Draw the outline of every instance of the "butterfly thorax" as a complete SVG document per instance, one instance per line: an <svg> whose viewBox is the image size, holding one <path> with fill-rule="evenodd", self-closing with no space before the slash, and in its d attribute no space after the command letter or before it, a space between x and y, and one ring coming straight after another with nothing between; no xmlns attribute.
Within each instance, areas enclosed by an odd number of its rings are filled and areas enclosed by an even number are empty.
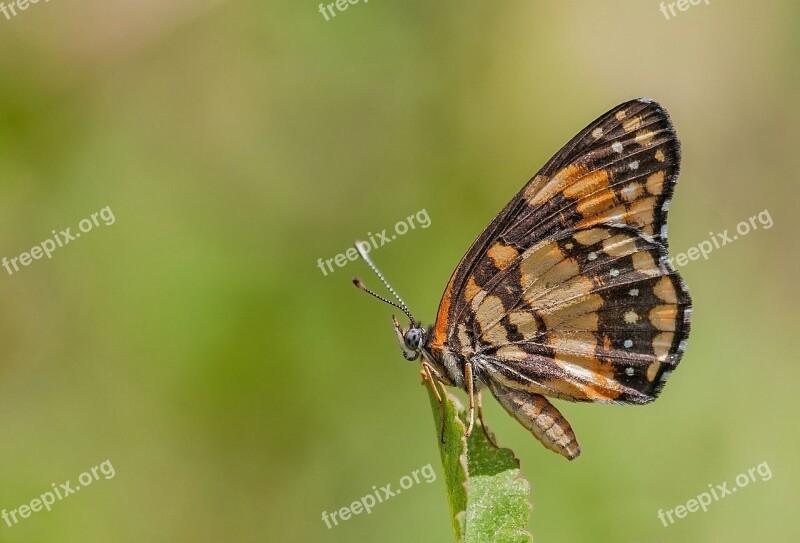
<svg viewBox="0 0 800 543"><path fill-rule="evenodd" d="M464 371L465 364L467 360L463 355L446 348L440 348L427 346L423 351L423 355L425 359L437 373L441 381L450 386L457 386L461 388L465 388Z"/></svg>

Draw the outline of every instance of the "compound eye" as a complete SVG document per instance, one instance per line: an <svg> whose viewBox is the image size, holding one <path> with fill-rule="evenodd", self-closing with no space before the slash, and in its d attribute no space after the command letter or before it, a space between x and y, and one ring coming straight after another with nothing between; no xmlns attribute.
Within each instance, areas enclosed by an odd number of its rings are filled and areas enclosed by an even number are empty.
<svg viewBox="0 0 800 543"><path fill-rule="evenodd" d="M407 347L412 350L418 350L421 346L423 338L423 331L418 328L411 328L405 335L404 340Z"/></svg>

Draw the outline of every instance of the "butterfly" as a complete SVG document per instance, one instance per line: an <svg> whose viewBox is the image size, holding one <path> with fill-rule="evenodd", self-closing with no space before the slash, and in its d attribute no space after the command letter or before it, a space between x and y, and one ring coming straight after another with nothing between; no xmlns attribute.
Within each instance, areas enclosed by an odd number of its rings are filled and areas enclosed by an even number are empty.
<svg viewBox="0 0 800 543"><path fill-rule="evenodd" d="M355 247L399 303L381 297L355 278L358 287L405 312L411 324L404 330L393 316L394 331L407 360L421 359L423 377L432 385L436 381L465 390L469 400L468 436L473 428L476 409L482 423L480 392L487 388L500 404L547 448L571 460L581 451L569 422L547 398L582 402L645 404L655 400L686 349L692 305L687 287L668 259L666 218L680 167L680 145L667 112L657 103L643 97L617 106L595 120L568 142L514 197L475 240L454 271L444 291L433 327L424 328L371 261L359 241Z"/></svg>

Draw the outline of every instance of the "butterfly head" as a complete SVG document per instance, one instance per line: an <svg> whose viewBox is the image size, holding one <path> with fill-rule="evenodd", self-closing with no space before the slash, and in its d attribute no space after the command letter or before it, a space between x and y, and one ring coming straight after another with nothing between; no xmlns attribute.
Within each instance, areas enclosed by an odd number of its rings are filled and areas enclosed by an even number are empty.
<svg viewBox="0 0 800 543"><path fill-rule="evenodd" d="M404 331L400 326L394 314L392 320L397 337L405 358L409 361L413 361L417 359L425 346L427 338L427 331L418 324L412 321L410 327Z"/></svg>
<svg viewBox="0 0 800 543"><path fill-rule="evenodd" d="M398 303L391 301L367 288L357 277L353 279L353 283L360 289L380 300L401 310L409 318L410 324L406 330L402 329L395 316L392 316L393 326L405 358L410 361L417 360L427 343L428 331L420 325L413 316L403 301L373 263L362 246L362 241L354 244L364 260L370 267L396 299Z"/></svg>

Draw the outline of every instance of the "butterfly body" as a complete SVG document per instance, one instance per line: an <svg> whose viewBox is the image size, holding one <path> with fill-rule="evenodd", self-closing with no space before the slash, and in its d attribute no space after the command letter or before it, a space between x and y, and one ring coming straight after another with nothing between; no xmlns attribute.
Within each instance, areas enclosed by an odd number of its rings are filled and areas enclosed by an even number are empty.
<svg viewBox="0 0 800 543"><path fill-rule="evenodd" d="M683 355L688 337L691 302L686 285L668 262L666 217L679 169L680 146L668 116L659 105L644 98L618 105L582 130L523 187L473 243L453 273L443 295L433 328L427 331L413 320L406 332L394 325L407 359L421 357L425 377L467 390L472 414L473 398L487 387L504 408L548 448L572 460L581 452L569 423L545 397L584 402L644 404L654 400Z"/></svg>

